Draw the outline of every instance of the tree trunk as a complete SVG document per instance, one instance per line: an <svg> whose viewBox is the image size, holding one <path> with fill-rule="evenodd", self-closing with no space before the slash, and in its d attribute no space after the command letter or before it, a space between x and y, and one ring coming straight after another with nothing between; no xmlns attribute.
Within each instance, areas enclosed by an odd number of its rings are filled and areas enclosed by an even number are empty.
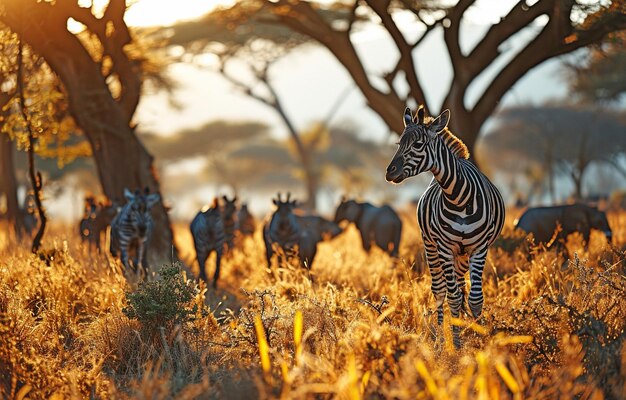
<svg viewBox="0 0 626 400"><path fill-rule="evenodd" d="M83 46L77 37L66 29L68 15L54 8L69 4L41 2L27 6L28 16L24 15L26 6L17 1L10 1L5 4L5 12L0 15L0 19L33 48L35 52L42 56L62 81L67 92L70 112L90 143L103 191L108 198L122 200L124 188L134 189L148 187L151 192L160 192L160 187L153 165L153 158L139 141L130 125L135 103L124 104L114 99L102 73L100 63L95 61ZM148 253L150 262L157 265L170 260L173 249L173 237L169 219L161 199L152 212L155 222L155 229ZM132 94L124 93L127 98L133 98ZM134 70L125 73L138 73ZM126 89L139 89L134 86Z"/></svg>
<svg viewBox="0 0 626 400"><path fill-rule="evenodd" d="M14 149L13 144L7 134L0 134L0 193L5 194L7 206L6 216L10 226L12 226L17 237L20 237L22 230L22 222L20 218L19 207L17 192L18 186L15 174L14 155Z"/></svg>

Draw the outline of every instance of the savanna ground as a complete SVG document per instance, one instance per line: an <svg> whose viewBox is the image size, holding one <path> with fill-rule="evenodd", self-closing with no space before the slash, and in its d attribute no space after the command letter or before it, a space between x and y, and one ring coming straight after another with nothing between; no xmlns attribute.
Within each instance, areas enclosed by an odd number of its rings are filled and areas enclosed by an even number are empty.
<svg viewBox="0 0 626 400"><path fill-rule="evenodd" d="M379 250L364 254L354 227L332 241L321 244L310 279L302 269L287 265L267 273L260 231L224 260L218 291L186 281L171 263L148 287L126 282L117 262L104 255L92 256L81 246L74 227L53 226L45 237L46 257L31 255L28 242L14 244L4 225L0 231L0 398L233 398L439 398L443 399L486 398L622 398L626 392L626 286L624 254L608 246L600 234L593 233L588 252L583 249L579 235L569 236L569 249L577 254L567 264L553 252L540 251L528 262L524 245L510 253L501 248L491 250L484 273L485 305L482 318L474 323L467 316L453 323L462 325L462 349L452 349L447 308L445 322L446 346L438 347L434 338L436 315L414 211L405 211L400 261L396 263ZM182 260L197 270L187 226L175 226ZM626 242L626 212L611 212L608 217L614 232L614 244L620 249ZM499 246L512 248L524 241L511 233L511 217ZM212 256L207 270L212 275Z"/></svg>

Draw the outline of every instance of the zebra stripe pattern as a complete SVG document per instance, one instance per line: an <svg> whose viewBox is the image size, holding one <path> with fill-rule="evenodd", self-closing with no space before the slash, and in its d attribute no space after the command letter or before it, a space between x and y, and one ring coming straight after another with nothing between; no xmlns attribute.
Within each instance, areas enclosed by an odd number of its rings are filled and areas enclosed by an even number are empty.
<svg viewBox="0 0 626 400"><path fill-rule="evenodd" d="M224 251L224 246L226 239L225 230L218 202L216 197L211 207L208 210L199 212L191 222L190 227L193 239L199 266L199 277L206 282L208 282L205 266L206 261L211 252L216 251L216 265L213 280L213 287L216 288L220 272L221 259Z"/></svg>
<svg viewBox="0 0 626 400"><path fill-rule="evenodd" d="M221 213L225 236L225 243L227 247L227 250L232 250L234 245L234 238L237 222L237 210L236 205L237 197L234 197L231 201L227 196L223 196L224 203L221 209Z"/></svg>
<svg viewBox="0 0 626 400"><path fill-rule="evenodd" d="M271 260L274 253L274 246L280 249L284 252L284 256L290 257L295 255L296 246L299 245L301 230L296 217L293 211L296 206L296 200L290 200L289 192L285 201L282 201L280 192L277 199L273 199L273 203L277 208L272 215L270 220L266 222L263 228L263 236L266 248L266 255L268 267L271 267Z"/></svg>
<svg viewBox="0 0 626 400"><path fill-rule="evenodd" d="M110 248L111 254L116 258L120 252L121 261L127 271L130 266L129 259L129 254L131 249L135 249L136 257L133 261L133 269L136 274L139 266L146 277L148 268L147 257L147 249L154 227L154 223L150 210L160 199L160 195L157 193L150 194L147 187L142 195L137 189L134 194L125 188L124 193L127 202L113 220L111 224L111 239Z"/></svg>
<svg viewBox="0 0 626 400"><path fill-rule="evenodd" d="M428 171L433 172L434 178L420 199L417 213L432 281L432 291L436 301L439 326L443 324L443 306L446 296L453 317L458 318L461 308L465 309L466 288L465 277L468 270L470 274L469 310L475 319L482 314L483 301L482 276L488 249L499 234L504 222L505 210L503 200L497 188L468 160L469 154L465 145L447 129L450 113L447 109L435 119L424 120L424 109L420 107L414 118L407 107L404 114L405 129L399 141L399 148L387 169L386 180L397 184L409 177ZM460 347L459 326L453 326L453 340L456 347Z"/></svg>

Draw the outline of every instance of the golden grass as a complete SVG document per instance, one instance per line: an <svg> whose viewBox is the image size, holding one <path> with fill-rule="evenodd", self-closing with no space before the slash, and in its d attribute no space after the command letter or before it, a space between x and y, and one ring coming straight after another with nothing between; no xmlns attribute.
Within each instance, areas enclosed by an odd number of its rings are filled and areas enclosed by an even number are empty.
<svg viewBox="0 0 626 400"><path fill-rule="evenodd" d="M567 265L552 252L540 252L529 262L522 248L510 252L500 248L491 250L484 273L485 303L483 316L476 322L465 317L454 321L446 314L443 349L435 344L436 318L428 273L413 210L402 215L405 223L399 261L394 261L380 250L364 253L354 227L332 241L321 244L310 276L294 264L267 270L260 231L224 260L217 292L200 284L196 304L208 306L208 315L199 311L195 321L151 336L143 335L140 321L129 319L121 310L126 306L125 292L137 289L120 275L118 263L103 255L91 255L81 247L72 227L55 227L45 238L45 244L55 251L49 265L29 253L29 243L16 244L2 228L0 232L0 398L251 398L382 398L485 399L620 398L626 391L626 288L624 255L608 248L601 235L593 234L588 252L582 248L580 235L571 235L567 246L578 255ZM197 273L191 241L186 224L175 227L181 258ZM626 212L609 215L617 247L626 243ZM450 322L461 326L463 347L457 351L451 347ZM206 263L211 277L213 257ZM508 220L506 236L512 235Z"/></svg>

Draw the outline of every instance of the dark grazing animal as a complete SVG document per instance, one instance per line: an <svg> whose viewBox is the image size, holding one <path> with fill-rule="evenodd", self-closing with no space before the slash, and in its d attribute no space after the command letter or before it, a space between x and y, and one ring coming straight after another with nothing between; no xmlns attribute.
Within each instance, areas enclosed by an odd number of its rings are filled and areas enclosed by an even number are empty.
<svg viewBox="0 0 626 400"><path fill-rule="evenodd" d="M97 210L97 206L95 196L89 195L85 197L84 215L79 222L79 233L82 243L88 242L91 251L91 245L93 241L92 237L94 236L94 223L96 215Z"/></svg>
<svg viewBox="0 0 626 400"><path fill-rule="evenodd" d="M118 199L111 202L107 201L99 202L93 222L93 234L90 238L94 243L98 252L102 247L102 243L106 243L106 234L107 230L111 225L114 218L121 210Z"/></svg>
<svg viewBox="0 0 626 400"><path fill-rule="evenodd" d="M432 281L432 289L437 305L439 327L443 322L443 303L447 297L452 316L458 319L461 308L465 309L465 275L469 268L471 285L468 302L472 314L476 319L481 315L483 304L482 276L488 249L498 236L503 226L505 211L503 200L497 188L468 160L469 154L466 146L447 129L450 116L449 110L445 110L437 118L424 121L424 110L421 106L414 117L407 107L404 114L405 128L399 140L399 147L386 171L386 181L400 183L408 178L430 170L435 177L420 199L417 213ZM460 347L459 326L453 326L453 341L456 348Z"/></svg>
<svg viewBox="0 0 626 400"><path fill-rule="evenodd" d="M234 245L234 239L237 222L237 209L236 205L237 199L236 195L233 199L229 199L225 194L222 198L224 202L221 208L221 215L224 228L225 238L225 243L227 247L227 250L232 250Z"/></svg>
<svg viewBox="0 0 626 400"><path fill-rule="evenodd" d="M247 204L243 203L237 214L237 231L243 236L250 236L254 234L256 227L256 222L254 216L249 212Z"/></svg>
<svg viewBox="0 0 626 400"><path fill-rule="evenodd" d="M312 265L317 252L317 246L321 241L334 238L342 232L342 228L334 222L317 215L297 215L296 219L301 229L298 252L301 265L310 269Z"/></svg>
<svg viewBox="0 0 626 400"><path fill-rule="evenodd" d="M33 232L37 229L39 223L39 219L37 215L37 211L33 193L30 193L26 196L23 207L19 207L19 215L22 221L22 226L23 232L25 232L27 236L33 236Z"/></svg>
<svg viewBox="0 0 626 400"><path fill-rule="evenodd" d="M215 251L216 255L216 264L213 279L213 287L216 288L220 272L221 259L223 255L226 238L226 235L221 213L217 198L215 198L210 208L205 211L201 211L195 216L190 225L190 229L192 234L200 272L198 277L208 283L205 267L206 261L211 252Z"/></svg>
<svg viewBox="0 0 626 400"><path fill-rule="evenodd" d="M134 194L125 187L124 194L127 202L113 220L111 224L111 235L110 252L116 258L120 252L121 260L126 270L130 268L129 257L129 253L131 249L135 249L135 258L133 261L133 269L136 274L139 266L145 277L147 274L148 265L147 258L147 250L152 234L154 227L154 223L150 210L160 199L160 195L156 193L149 194L149 190L147 187L142 194L138 189Z"/></svg>
<svg viewBox="0 0 626 400"><path fill-rule="evenodd" d="M285 201L282 201L280 192L276 199L272 200L274 205L277 207L269 220L264 224L263 231L263 237L266 249L266 256L268 267L271 267L271 260L274 253L274 246L280 249L283 253L280 258L289 257L294 256L296 248L300 243L301 230L296 217L293 211L296 206L296 200L290 200L289 192Z"/></svg>
<svg viewBox="0 0 626 400"><path fill-rule="evenodd" d="M557 206L530 208L526 210L515 224L516 227L528 233L532 233L536 244L543 244L550 248L554 244L560 252L565 251L565 243L567 236L575 232L582 233L586 249L588 246L591 229L596 229L604 233L608 241L612 242L612 232L605 213L596 208L582 204L573 204ZM556 233L558 224L560 227L560 231Z"/></svg>
<svg viewBox="0 0 626 400"><path fill-rule="evenodd" d="M369 203L360 203L353 200L346 200L342 198L342 200L336 211L334 222L338 224L345 220L350 222L354 222L360 233L363 247L366 251L370 250L372 242L392 256L397 257L399 250L399 246L402 229L402 223L396 212L388 205L377 207Z"/></svg>

